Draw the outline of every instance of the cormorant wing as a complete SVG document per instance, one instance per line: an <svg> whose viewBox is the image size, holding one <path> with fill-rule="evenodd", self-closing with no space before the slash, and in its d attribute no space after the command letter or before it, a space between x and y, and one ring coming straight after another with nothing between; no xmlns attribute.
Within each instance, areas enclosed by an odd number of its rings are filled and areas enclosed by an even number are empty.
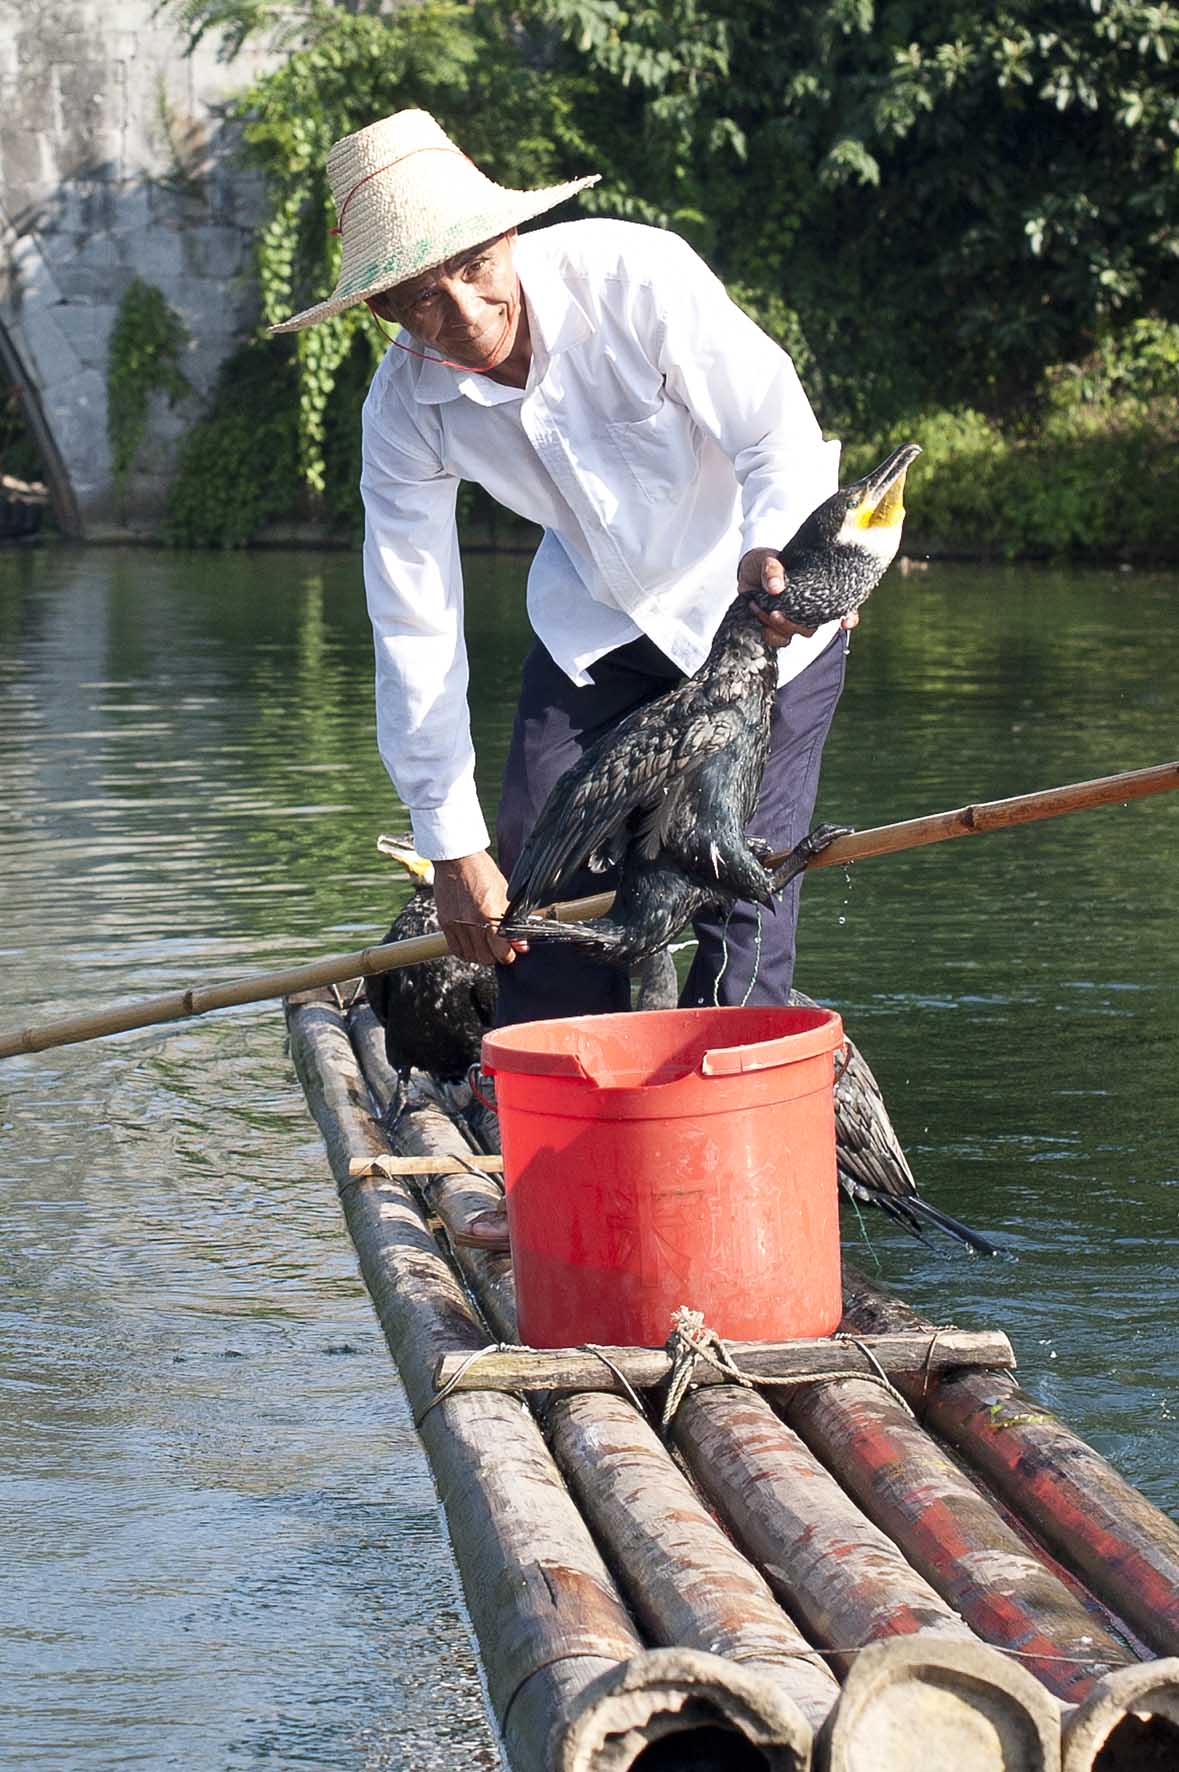
<svg viewBox="0 0 1179 1772"><path fill-rule="evenodd" d="M834 1087L838 1134L837 1165L851 1180L878 1194L906 1199L918 1193L913 1174L887 1111L878 1082L866 1059L850 1039L846 1039L848 1060Z"/></svg>
<svg viewBox="0 0 1179 1772"><path fill-rule="evenodd" d="M738 715L697 701L694 683L690 680L636 711L590 749L560 778L547 800L513 870L509 885L510 904L503 920L509 922L554 898L571 873L616 838L632 815L640 814L638 834L648 854L657 851L675 808L697 770L730 742L739 728Z"/></svg>

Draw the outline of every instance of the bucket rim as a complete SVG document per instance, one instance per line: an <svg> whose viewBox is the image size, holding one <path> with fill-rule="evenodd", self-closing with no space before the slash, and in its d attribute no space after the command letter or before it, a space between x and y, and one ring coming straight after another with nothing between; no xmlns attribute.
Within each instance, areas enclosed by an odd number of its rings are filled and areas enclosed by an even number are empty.
<svg viewBox="0 0 1179 1772"><path fill-rule="evenodd" d="M762 1005L627 1012L606 1015L556 1018L493 1030L484 1036L481 1061L484 1071L550 1077L613 1091L643 1091L674 1086L690 1077L719 1078L776 1068L833 1052L844 1040L842 1021L839 1012L819 1006ZM617 1029L641 1037L641 1021L676 1016L683 1023L726 1022L735 1035L735 1017L750 1025L778 1013L796 1024L763 1038L706 1045L678 1076L648 1082L616 1081L612 1065L603 1061L602 1036ZM556 1049L520 1044L559 1028L562 1044Z"/></svg>

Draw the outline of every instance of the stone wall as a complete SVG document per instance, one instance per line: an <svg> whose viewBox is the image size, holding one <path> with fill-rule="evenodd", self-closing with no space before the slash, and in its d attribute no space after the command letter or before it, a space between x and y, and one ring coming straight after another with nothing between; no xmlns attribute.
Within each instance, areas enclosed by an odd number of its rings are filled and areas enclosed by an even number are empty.
<svg viewBox="0 0 1179 1772"><path fill-rule="evenodd" d="M179 439L202 409L225 354L253 327L257 310L250 259L261 193L230 158L234 132L226 122L227 100L268 64L266 53L248 49L230 65L218 61L214 44L207 42L190 58L169 15L156 18L154 0L0 0L0 374L23 385L26 411L42 446L60 522L89 539L150 534L158 522ZM106 367L110 333L122 294L136 275L158 287L188 328L191 341L182 367L194 391L172 410L162 398L152 404L150 435L124 501L115 500L106 435Z"/></svg>

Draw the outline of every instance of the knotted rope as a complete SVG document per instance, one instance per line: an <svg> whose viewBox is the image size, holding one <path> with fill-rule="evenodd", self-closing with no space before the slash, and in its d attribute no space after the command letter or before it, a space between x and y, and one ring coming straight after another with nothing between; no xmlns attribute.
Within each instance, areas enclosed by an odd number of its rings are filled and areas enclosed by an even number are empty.
<svg viewBox="0 0 1179 1772"><path fill-rule="evenodd" d="M871 1348L850 1333L838 1330L831 1340L857 1348L872 1370L859 1374L845 1370L820 1371L790 1378L765 1374L749 1374L739 1369L721 1336L705 1324L703 1313L682 1305L674 1315L672 1333L665 1345L672 1362L659 1426L665 1437L691 1383L696 1366L703 1359L723 1373L727 1379L751 1390L788 1383L804 1386L854 1378L881 1386L913 1420L918 1419L908 1402L889 1378ZM927 1386L932 1353L942 1329L933 1329L923 1372Z"/></svg>

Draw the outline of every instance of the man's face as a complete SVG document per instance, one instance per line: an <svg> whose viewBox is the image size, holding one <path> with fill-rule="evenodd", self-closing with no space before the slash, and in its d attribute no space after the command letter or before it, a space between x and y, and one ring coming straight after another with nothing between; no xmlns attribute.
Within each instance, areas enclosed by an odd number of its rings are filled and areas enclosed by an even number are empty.
<svg viewBox="0 0 1179 1772"><path fill-rule="evenodd" d="M455 256L440 267L410 279L370 299L370 307L382 317L395 321L448 359L479 370L495 368L509 356L516 339L520 313L519 291L512 259L513 231Z"/></svg>

